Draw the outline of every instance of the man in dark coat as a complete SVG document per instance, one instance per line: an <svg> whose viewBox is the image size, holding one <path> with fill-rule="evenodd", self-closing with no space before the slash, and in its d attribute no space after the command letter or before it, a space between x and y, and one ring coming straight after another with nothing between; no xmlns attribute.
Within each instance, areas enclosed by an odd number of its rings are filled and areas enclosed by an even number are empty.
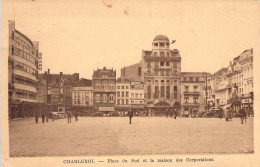
<svg viewBox="0 0 260 167"><path fill-rule="evenodd" d="M176 119L177 115L177 109L175 107L174 111L173 115L174 113L174 119Z"/></svg>
<svg viewBox="0 0 260 167"><path fill-rule="evenodd" d="M69 111L67 114L68 119L68 123L71 123L71 113Z"/></svg>
<svg viewBox="0 0 260 167"><path fill-rule="evenodd" d="M44 123L45 119L45 113L43 111L41 115L42 119L42 123Z"/></svg>
<svg viewBox="0 0 260 167"><path fill-rule="evenodd" d="M76 112L74 116L75 116L75 121L78 121L78 112Z"/></svg>
<svg viewBox="0 0 260 167"><path fill-rule="evenodd" d="M35 115L35 121L37 125L38 123L38 112L36 112Z"/></svg>
<svg viewBox="0 0 260 167"><path fill-rule="evenodd" d="M129 111L128 114L130 123L129 121L130 125L131 124L131 120L133 116L133 111Z"/></svg>
<svg viewBox="0 0 260 167"><path fill-rule="evenodd" d="M242 107L239 112L240 113L241 123L242 125L245 118L246 119L246 113L244 109ZM246 120L244 121L246 122Z"/></svg>

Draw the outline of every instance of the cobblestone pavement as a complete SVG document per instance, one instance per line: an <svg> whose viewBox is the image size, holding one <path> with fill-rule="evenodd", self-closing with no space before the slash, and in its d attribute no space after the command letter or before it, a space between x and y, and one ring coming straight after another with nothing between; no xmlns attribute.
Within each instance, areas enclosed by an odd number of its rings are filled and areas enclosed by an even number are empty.
<svg viewBox="0 0 260 167"><path fill-rule="evenodd" d="M79 121L75 122L72 118L72 123L68 124L66 119L51 121L44 123L35 124L33 118L27 118L22 120L10 121L9 123L10 135L10 156L14 157L29 156L74 156L89 155L93 156L100 155L131 155L154 154L194 154L215 153L219 154L224 153L232 153L253 152L253 118L249 118L245 124L241 124L238 118L233 119L233 121L227 122L223 119L213 118L177 118L177 119L161 117L133 117L133 123L130 125L127 117L79 117Z"/></svg>

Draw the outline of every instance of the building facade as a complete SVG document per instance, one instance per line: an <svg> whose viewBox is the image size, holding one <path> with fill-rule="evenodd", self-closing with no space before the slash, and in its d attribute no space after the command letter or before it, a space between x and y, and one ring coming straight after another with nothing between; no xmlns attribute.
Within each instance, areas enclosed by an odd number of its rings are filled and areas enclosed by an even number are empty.
<svg viewBox="0 0 260 167"><path fill-rule="evenodd" d="M103 69L98 69L95 71L94 72L92 76L93 86L93 97L94 99L93 103L96 111L105 112L110 112L115 111L116 97L116 70L111 69L107 69L105 66Z"/></svg>
<svg viewBox="0 0 260 167"><path fill-rule="evenodd" d="M253 115L253 98L254 100L253 93L253 49L249 49L244 51L238 56L233 59L228 67L220 69L220 70L213 74L208 78L208 82L210 87L209 91L210 95L209 98L212 102L212 106L219 107L232 106L234 113L238 113L241 108L245 109L248 115Z"/></svg>
<svg viewBox="0 0 260 167"><path fill-rule="evenodd" d="M118 81L116 84L116 106L118 110L129 110L130 108L130 82L124 82Z"/></svg>
<svg viewBox="0 0 260 167"><path fill-rule="evenodd" d="M206 111L206 100L207 102L206 95L206 80L208 73L196 72L182 72L181 75L181 96L182 112L190 114L195 114L199 112Z"/></svg>
<svg viewBox="0 0 260 167"><path fill-rule="evenodd" d="M39 42L33 41L24 34L15 28L15 21L10 20L8 21L9 27L9 45L8 68L8 91L10 108L8 109L11 115L14 109L16 113L11 116L14 117L20 117L28 115L26 114L32 115L32 110L34 107L29 105L34 105L37 101L37 96L38 74L38 66L39 46ZM17 108L15 109L11 108L13 104Z"/></svg>
<svg viewBox="0 0 260 167"><path fill-rule="evenodd" d="M181 58L178 50L176 49L170 50L170 43L169 38L163 35L159 35L154 38L152 45L152 50L148 51L142 51L142 64L143 70L142 68L144 79L144 90L145 104L148 108L155 109L159 108L161 110L165 109L163 108L173 107L175 102L180 103L181 99L180 97L181 91Z"/></svg>
<svg viewBox="0 0 260 167"><path fill-rule="evenodd" d="M131 82L130 87L130 101L131 109L135 111L142 110L144 109L144 86L143 82Z"/></svg>
<svg viewBox="0 0 260 167"><path fill-rule="evenodd" d="M73 87L72 90L72 105L75 106L94 107L93 106L93 87L91 86L82 86L78 87Z"/></svg>
<svg viewBox="0 0 260 167"><path fill-rule="evenodd" d="M240 60L242 75L243 82L242 89L243 90L241 98L241 102L243 106L246 110L248 114L252 113L253 111L253 104L254 99L253 86L253 49L248 49L250 50L245 50L240 56Z"/></svg>

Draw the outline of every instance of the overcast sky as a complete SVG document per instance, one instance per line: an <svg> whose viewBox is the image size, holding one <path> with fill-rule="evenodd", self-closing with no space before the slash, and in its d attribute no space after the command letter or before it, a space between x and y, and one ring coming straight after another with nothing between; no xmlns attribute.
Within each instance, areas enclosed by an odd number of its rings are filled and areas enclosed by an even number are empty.
<svg viewBox="0 0 260 167"><path fill-rule="evenodd" d="M39 38L40 50L43 54L43 72L50 68L52 73L80 73L80 77L91 78L94 69L105 66L109 68L114 67L117 71L117 76L120 77L120 68L139 62L141 58L142 49L151 51L153 38L158 34L166 35L171 40L177 40L170 49L178 49L182 58L182 71L187 72L201 72L205 71L213 73L222 67L226 67L232 59L247 49L256 48L258 42L256 36L260 36L259 29L259 22L260 18L258 13L259 7L256 3L239 1L217 2L211 2L203 1L199 3L188 1L141 1L133 0L129 1L109 0L87 1L71 1L27 0L14 1L12 0L2 0L2 27L8 25L6 20L14 20L14 12L15 16L16 28L31 39L37 41Z"/></svg>

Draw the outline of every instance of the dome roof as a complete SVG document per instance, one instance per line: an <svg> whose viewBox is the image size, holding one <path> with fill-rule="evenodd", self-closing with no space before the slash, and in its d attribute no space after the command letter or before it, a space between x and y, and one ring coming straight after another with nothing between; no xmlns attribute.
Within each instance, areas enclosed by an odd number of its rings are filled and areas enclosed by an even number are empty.
<svg viewBox="0 0 260 167"><path fill-rule="evenodd" d="M163 35L157 35L154 39L153 41L164 40L169 41L169 38L167 36Z"/></svg>

